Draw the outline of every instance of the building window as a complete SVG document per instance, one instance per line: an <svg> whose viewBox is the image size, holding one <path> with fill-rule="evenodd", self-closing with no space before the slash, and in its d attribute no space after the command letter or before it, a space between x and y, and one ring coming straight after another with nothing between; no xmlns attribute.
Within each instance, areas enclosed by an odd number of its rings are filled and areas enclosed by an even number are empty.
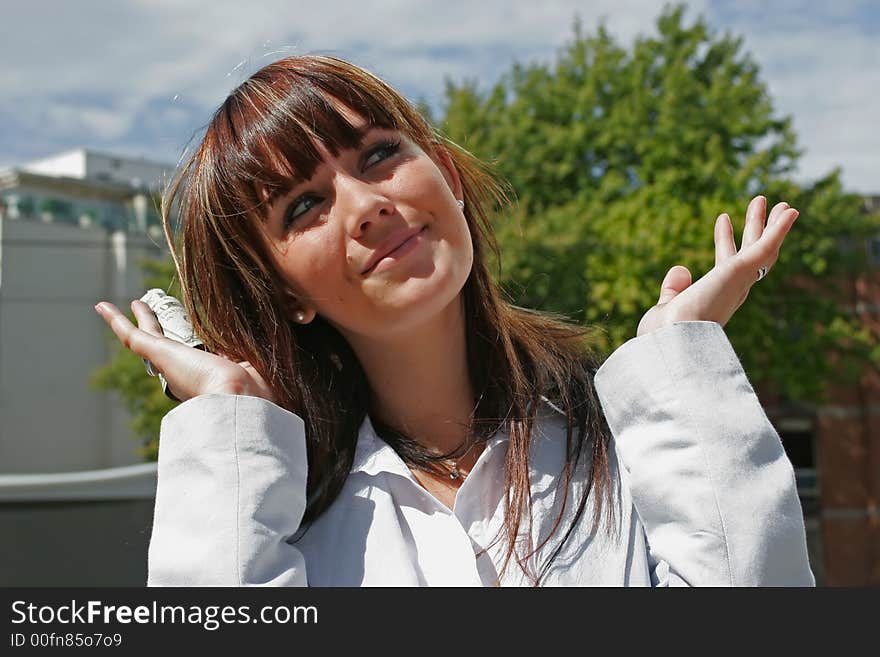
<svg viewBox="0 0 880 657"><path fill-rule="evenodd" d="M35 203L33 198L29 196L16 194L9 194L4 196L2 202L6 209L7 214L10 218L15 219L33 216L35 212Z"/></svg>
<svg viewBox="0 0 880 657"><path fill-rule="evenodd" d="M40 203L40 211L43 216L44 220L51 221L70 222L74 221L74 207L72 203L68 201L56 198L44 198Z"/></svg>
<svg viewBox="0 0 880 657"><path fill-rule="evenodd" d="M805 512L810 512L807 507L818 503L819 492L818 487L816 440L810 420L792 419L780 421L778 431L784 449L794 468L798 492L804 504Z"/></svg>
<svg viewBox="0 0 880 657"><path fill-rule="evenodd" d="M17 207L19 215L24 216L32 216L35 214L36 204L33 198L29 196L21 196L18 200Z"/></svg>
<svg viewBox="0 0 880 657"><path fill-rule="evenodd" d="M880 234L867 238L867 255L870 266L876 267L880 267Z"/></svg>

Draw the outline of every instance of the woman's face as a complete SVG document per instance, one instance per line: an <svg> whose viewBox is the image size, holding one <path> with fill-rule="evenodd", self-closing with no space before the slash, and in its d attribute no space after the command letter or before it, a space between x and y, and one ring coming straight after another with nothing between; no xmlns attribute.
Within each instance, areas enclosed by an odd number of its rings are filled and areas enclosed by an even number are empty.
<svg viewBox="0 0 880 657"><path fill-rule="evenodd" d="M310 180L297 182L288 194L274 200L269 209L268 237L277 268L295 298L288 311L304 310L307 322L318 313L348 338L382 339L412 329L447 309L460 293L473 265L473 250L469 229L457 199L463 198L459 176L448 154L440 149L432 157L398 131L368 126L364 118L345 108L340 108L352 125L364 131L359 149L342 150L336 158L321 144L315 144L325 157Z"/></svg>

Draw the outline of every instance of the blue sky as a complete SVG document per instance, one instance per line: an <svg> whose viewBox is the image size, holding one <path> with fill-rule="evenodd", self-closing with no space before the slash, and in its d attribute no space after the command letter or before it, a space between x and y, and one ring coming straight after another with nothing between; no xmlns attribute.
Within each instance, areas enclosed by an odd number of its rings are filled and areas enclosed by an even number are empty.
<svg viewBox="0 0 880 657"><path fill-rule="evenodd" d="M75 0L3 0L4 39L0 40L0 126L0 166L11 166L78 146L175 164L190 138L199 132L228 92L261 66L286 54L318 52L344 56L378 73L409 96L440 104L445 79L476 78L487 87L515 61L550 60L570 35L576 13L589 31L602 19L622 43L653 30L653 22L665 3L654 0L544 0L423 1L419 0L326 0L306 2L295 0ZM689 16L704 15L712 28L743 36L745 48L758 62L779 114L792 116L804 153L798 177L806 182L840 166L846 187L860 193L880 193L880 4L874 0L792 0L728 2L701 0L689 3Z"/></svg>

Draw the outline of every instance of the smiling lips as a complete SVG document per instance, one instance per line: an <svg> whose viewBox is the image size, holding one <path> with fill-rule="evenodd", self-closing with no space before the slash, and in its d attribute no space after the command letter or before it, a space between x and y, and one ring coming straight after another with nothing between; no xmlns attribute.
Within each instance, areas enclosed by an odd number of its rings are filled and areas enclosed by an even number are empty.
<svg viewBox="0 0 880 657"><path fill-rule="evenodd" d="M392 236L379 248L374 251L374 255L370 257L366 269L361 273L364 275L378 271L383 271L412 250L421 242L421 235L425 228L423 227L408 229Z"/></svg>

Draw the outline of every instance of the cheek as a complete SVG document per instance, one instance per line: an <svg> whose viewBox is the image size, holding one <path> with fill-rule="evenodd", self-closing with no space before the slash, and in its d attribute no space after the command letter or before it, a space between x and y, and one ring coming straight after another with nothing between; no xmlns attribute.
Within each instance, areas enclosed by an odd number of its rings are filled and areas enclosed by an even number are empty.
<svg viewBox="0 0 880 657"><path fill-rule="evenodd" d="M469 269L473 262L473 240L475 239L471 234L470 228L465 218L458 212L456 207L456 210L449 222L448 232L454 241L455 251L458 260Z"/></svg>
<svg viewBox="0 0 880 657"><path fill-rule="evenodd" d="M295 292L306 299L310 299L317 305L338 300L347 285L344 270L346 254L338 245L338 241L323 235L304 235L300 239L294 240L280 263L285 279Z"/></svg>
<svg viewBox="0 0 880 657"><path fill-rule="evenodd" d="M412 160L402 167L391 183L393 193L406 202L424 206L426 202L439 207L439 203L445 206L454 201L451 188L443 174L434 162L426 157Z"/></svg>
<svg viewBox="0 0 880 657"><path fill-rule="evenodd" d="M466 221L462 220L460 229L461 241L457 250L459 270L462 285L470 274L473 267L474 258L472 238L468 227Z"/></svg>

